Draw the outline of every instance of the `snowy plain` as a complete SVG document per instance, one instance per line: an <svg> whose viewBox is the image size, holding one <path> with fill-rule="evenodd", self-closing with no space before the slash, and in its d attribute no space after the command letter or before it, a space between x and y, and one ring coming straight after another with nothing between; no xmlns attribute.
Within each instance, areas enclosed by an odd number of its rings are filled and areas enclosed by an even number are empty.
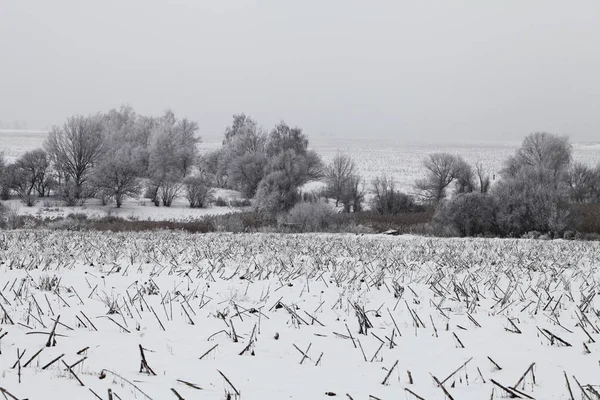
<svg viewBox="0 0 600 400"><path fill-rule="evenodd" d="M593 399L600 390L600 302L598 295L600 244L593 242L471 239L442 239L364 235L187 234L163 232L124 234L22 230L0 233L0 388L19 399L231 399L255 400L340 398L351 399L497 399L506 398L565 399Z"/></svg>

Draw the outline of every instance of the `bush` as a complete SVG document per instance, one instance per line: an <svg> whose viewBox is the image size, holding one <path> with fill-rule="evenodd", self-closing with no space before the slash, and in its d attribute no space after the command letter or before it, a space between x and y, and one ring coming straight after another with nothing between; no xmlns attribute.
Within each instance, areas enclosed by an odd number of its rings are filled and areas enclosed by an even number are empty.
<svg viewBox="0 0 600 400"><path fill-rule="evenodd" d="M519 237L530 231L537 231L560 236L568 228L569 216L569 204L564 188L556 183L552 174L547 171L538 169L522 169L513 177L503 180L494 187L493 194L497 199L498 210L497 219L499 231L502 235Z"/></svg>
<svg viewBox="0 0 600 400"><path fill-rule="evenodd" d="M295 205L282 220L281 225L296 231L305 232L325 231L333 222L334 211L327 203L316 203L302 202Z"/></svg>
<svg viewBox="0 0 600 400"><path fill-rule="evenodd" d="M184 181L187 191L187 198L192 208L203 208L207 206L214 198L214 191L211 187L210 189L208 180L202 177L195 176L193 177L189 177Z"/></svg>
<svg viewBox="0 0 600 400"><path fill-rule="evenodd" d="M215 206L220 207L224 207L228 206L228 205L227 201L223 198L219 196L220 197L217 197L214 203Z"/></svg>
<svg viewBox="0 0 600 400"><path fill-rule="evenodd" d="M395 215L405 213L409 213L420 210L412 197L399 191L395 190L395 186L393 180L385 176L374 179L372 183L374 195L370 203L371 209L381 214L388 214Z"/></svg>
<svg viewBox="0 0 600 400"><path fill-rule="evenodd" d="M72 182L67 182L60 186L60 195L65 202L66 206L71 207L79 206L83 206L87 198L91 193L83 188L78 187Z"/></svg>
<svg viewBox="0 0 600 400"><path fill-rule="evenodd" d="M478 193L469 193L457 195L450 199L442 202L439 206L434 217L434 223L437 229L444 228L450 228L454 230L457 235L462 237L469 236L488 235L498 233L496 218L497 208L495 198L491 196Z"/></svg>
<svg viewBox="0 0 600 400"><path fill-rule="evenodd" d="M260 182L255 199L255 204L257 211L265 213L275 215L283 211L288 211L299 201L300 197L297 186L292 176L288 175L284 171L278 170L269 174Z"/></svg>
<svg viewBox="0 0 600 400"><path fill-rule="evenodd" d="M572 204L570 208L570 229L585 234L592 233L596 233L600 234L600 204L585 204L580 203L576 204Z"/></svg>
<svg viewBox="0 0 600 400"><path fill-rule="evenodd" d="M248 199L232 199L229 204L232 207L239 208L246 207L250 207L252 204L250 200Z"/></svg>

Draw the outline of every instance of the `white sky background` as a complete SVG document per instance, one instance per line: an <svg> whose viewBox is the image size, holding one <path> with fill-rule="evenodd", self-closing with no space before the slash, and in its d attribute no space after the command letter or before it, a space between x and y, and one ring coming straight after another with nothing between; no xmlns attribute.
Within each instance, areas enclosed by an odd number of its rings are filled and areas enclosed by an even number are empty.
<svg viewBox="0 0 600 400"><path fill-rule="evenodd" d="M575 141L600 141L600 0L501 0L404 1L302 0L298 1L204 0L0 0L0 121L26 120L29 128L47 128L76 113L94 113L129 103L140 113L157 115L167 108L198 121L203 138L219 138L234 113L246 112L268 128L281 120L302 127L311 139L326 135L338 137L396 138L400 140L519 140L529 132L543 130L568 135Z"/></svg>

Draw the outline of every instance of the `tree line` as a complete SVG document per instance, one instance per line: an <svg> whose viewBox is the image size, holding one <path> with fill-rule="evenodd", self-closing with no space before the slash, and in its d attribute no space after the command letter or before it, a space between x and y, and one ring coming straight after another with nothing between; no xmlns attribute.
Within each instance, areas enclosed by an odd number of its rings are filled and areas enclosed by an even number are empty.
<svg viewBox="0 0 600 400"><path fill-rule="evenodd" d="M202 139L197 135L198 123L187 118L178 118L170 109L158 118L139 115L128 105L102 114L69 117L63 125L53 127L42 148L29 151L10 164L0 157L0 197L5 200L16 193L27 206L32 206L41 198L52 196L62 199L67 206L81 205L90 198L100 199L103 205L113 202L120 208L125 199L143 196L158 206L171 206L176 197L185 196L191 207L205 207L213 201L214 187L239 190L245 197L253 199L257 210L273 214L290 209L300 200L300 187L309 181L323 177L323 164L319 156L308 148L308 139L301 129L281 122L268 132L244 114L234 115L232 125L225 129L222 149L201 157L198 146Z"/></svg>
<svg viewBox="0 0 600 400"><path fill-rule="evenodd" d="M588 216L577 211L583 207L600 203L600 166L590 167L582 163L573 161L573 148L567 137L537 131L527 136L514 154L504 161L499 180L490 187L488 177L479 173L479 168L472 168L470 173L461 167L458 174L452 172L452 167L434 163L437 168L429 168L428 182L436 184L440 191L449 180L439 179L447 173L454 178L456 192L448 199L443 190L436 199L436 213L433 221L440 234L467 236L483 235L519 237L528 234L536 235L546 234L552 237L574 236L574 231ZM430 156L429 164L435 156ZM417 187L423 186L417 182Z"/></svg>
<svg viewBox="0 0 600 400"><path fill-rule="evenodd" d="M600 221L593 221L597 212L590 212L591 207L600 203L600 166L590 167L582 163L573 161L573 148L567 137L545 132L537 132L527 135L521 145L504 163L498 180L492 180L481 164L470 165L460 156L441 152L428 155L423 162L424 177L415 181L411 195L396 189L392 178L384 176L376 177L370 182L370 212L385 215L409 214L423 211L423 207L433 208L435 212L430 225L430 232L436 235L463 236L487 236L520 237L524 235L538 236L544 234L553 237L573 237L582 224L593 230L600 228ZM358 173L355 162L345 154L338 154L325 170L324 177L326 184L323 196L334 200L336 205L341 204L345 212L358 212L363 210L367 185ZM310 211L321 218L322 212L315 207ZM295 215L306 215L308 210L297 211Z"/></svg>
<svg viewBox="0 0 600 400"><path fill-rule="evenodd" d="M222 146L218 149L201 155L199 149L198 122L178 117L170 109L158 118L140 115L127 105L106 113L68 118L62 126L53 127L42 148L26 152L10 164L0 157L0 198L7 199L15 193L30 207L41 198L52 196L62 199L68 206L80 205L92 197L120 208L125 199L143 196L157 206L171 206L177 197L185 197L191 207L205 207L215 201L214 188L226 188L238 191L251 202L254 210L273 220L287 216L305 221L313 216L319 221L312 226L323 227L334 210L346 213L373 213L381 215L396 215L422 212L426 207L436 209L432 225L438 234L519 236L532 231L547 232L559 236L571 228L573 204L600 203L600 167L594 168L573 161L571 145L568 138L548 133L529 134L514 155L505 160L499 179L493 182L481 164L471 165L459 156L446 153L432 153L423 161L424 177L415 181L413 194L404 193L396 188L393 178L383 175L366 182L352 157L339 152L327 166L314 150L310 150L308 137L300 127L291 127L283 121L268 131L246 114L234 114L231 125L224 130ZM314 193L303 193L301 188L310 181L324 181L324 189Z"/></svg>

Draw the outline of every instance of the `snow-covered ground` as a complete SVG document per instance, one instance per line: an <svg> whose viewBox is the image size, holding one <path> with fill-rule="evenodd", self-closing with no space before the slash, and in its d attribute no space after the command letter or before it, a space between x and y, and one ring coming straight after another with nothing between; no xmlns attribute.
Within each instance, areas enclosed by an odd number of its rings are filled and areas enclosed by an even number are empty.
<svg viewBox="0 0 600 400"><path fill-rule="evenodd" d="M114 399L316 399L333 397L351 399L445 399L444 390L455 399L497 399L511 397L543 399L585 399L582 390L592 399L600 389L600 323L598 291L600 244L591 242L463 239L338 235L207 234L201 235L162 232L133 234L27 231L13 231L0 234L0 387L20 399L107 399L109 388Z"/></svg>
<svg viewBox="0 0 600 400"><path fill-rule="evenodd" d="M31 207L26 207L20 199L14 199L0 202L7 208L16 214L50 219L66 217L72 214L83 214L92 219L96 219L111 216L132 220L171 221L193 221L211 215L221 215L239 211L244 208L212 205L206 208L190 208L189 203L184 197L178 197L170 207L161 206L157 207L147 199L127 199L120 208L116 208L114 204L102 205L98 199L88 199L83 206L66 207L60 199L51 198L41 199ZM227 201L234 200L240 200L240 193L232 190L219 189L215 191L215 197L221 197Z"/></svg>

